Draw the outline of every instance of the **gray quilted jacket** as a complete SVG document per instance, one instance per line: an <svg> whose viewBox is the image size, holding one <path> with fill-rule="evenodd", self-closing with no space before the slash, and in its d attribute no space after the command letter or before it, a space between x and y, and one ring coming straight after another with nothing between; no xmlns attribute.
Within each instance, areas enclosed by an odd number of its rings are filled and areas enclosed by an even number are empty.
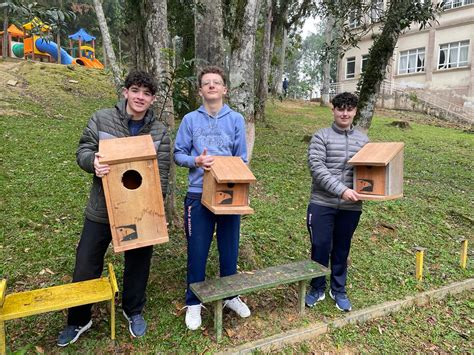
<svg viewBox="0 0 474 355"><path fill-rule="evenodd" d="M94 174L88 202L85 210L85 214L88 219L100 223L108 223L108 219L104 193L101 179L95 176L93 163L95 154L98 150L99 139L121 138L130 136L128 123L131 118L126 112L126 100L122 100L113 108L100 110L95 112L89 121L81 136L76 154L77 163L84 171ZM160 176L162 190L164 195L168 190L168 178L170 166L170 155L171 141L164 124L157 120L152 110L148 110L144 117L145 123L137 135L142 135L151 134L157 154Z"/></svg>
<svg viewBox="0 0 474 355"><path fill-rule="evenodd" d="M344 201L341 197L345 190L353 187L353 167L346 162L352 157L368 142L368 138L366 134L356 129L342 130L334 124L330 127L321 129L314 134L310 142L308 150L308 163L312 179L312 186L310 202L318 205L347 210L361 210L362 206L361 202Z"/></svg>

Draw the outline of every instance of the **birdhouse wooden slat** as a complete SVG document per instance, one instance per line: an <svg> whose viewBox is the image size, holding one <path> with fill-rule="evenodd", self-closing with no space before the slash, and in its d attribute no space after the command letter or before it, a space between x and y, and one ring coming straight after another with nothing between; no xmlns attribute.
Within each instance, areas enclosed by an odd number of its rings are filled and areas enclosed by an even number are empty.
<svg viewBox="0 0 474 355"><path fill-rule="evenodd" d="M255 211L249 205L249 185L257 180L247 166L240 157L222 156L214 156L214 163L209 171L204 172L202 202L210 211L216 214L236 214L238 215L251 214Z"/></svg>
<svg viewBox="0 0 474 355"><path fill-rule="evenodd" d="M104 156L99 161L110 166L110 172L102 178L113 244L115 252L119 252L151 245L167 242L168 237L159 171L154 145L150 134L132 137L109 139L99 141L99 153Z"/></svg>
<svg viewBox="0 0 474 355"><path fill-rule="evenodd" d="M361 200L387 200L399 198L403 196L403 153L404 143L398 142L387 142L383 143L368 143L356 154L347 162L354 166L354 171L353 180L354 190L361 196Z"/></svg>

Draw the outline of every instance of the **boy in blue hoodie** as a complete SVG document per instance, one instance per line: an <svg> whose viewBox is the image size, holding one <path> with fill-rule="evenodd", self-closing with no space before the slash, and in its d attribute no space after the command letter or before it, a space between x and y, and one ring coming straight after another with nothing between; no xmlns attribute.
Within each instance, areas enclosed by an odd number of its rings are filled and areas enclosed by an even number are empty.
<svg viewBox="0 0 474 355"><path fill-rule="evenodd" d="M189 330L197 330L201 324L201 309L202 305L194 293L190 290L189 285L196 282L204 281L207 259L215 228L217 233L217 239L221 277L237 274L237 265L240 231L240 215L215 215L201 203L204 170L209 170L214 162L213 156L239 156L247 164L247 155L244 118L223 102L227 91L224 72L220 67L210 66L204 68L198 75L199 94L202 99L202 106L198 109L185 115L178 130L175 144L174 159L177 165L189 168L189 187L184 203L184 223L187 242L187 258L186 325ZM238 296L225 301L224 306L234 311L241 317L250 317L250 310Z"/></svg>

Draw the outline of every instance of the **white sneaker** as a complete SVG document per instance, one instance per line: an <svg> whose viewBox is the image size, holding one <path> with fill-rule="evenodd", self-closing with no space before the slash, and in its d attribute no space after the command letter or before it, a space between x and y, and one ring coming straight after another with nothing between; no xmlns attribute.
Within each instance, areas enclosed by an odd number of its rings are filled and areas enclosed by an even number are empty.
<svg viewBox="0 0 474 355"><path fill-rule="evenodd" d="M199 328L201 325L201 310L202 304L197 304L199 305L195 305L187 306L185 321L187 328L191 330L195 330Z"/></svg>
<svg viewBox="0 0 474 355"><path fill-rule="evenodd" d="M229 308L238 314L240 317L245 318L250 317L251 313L247 305L241 300L239 296L237 296L233 298L233 299L225 301L224 306Z"/></svg>

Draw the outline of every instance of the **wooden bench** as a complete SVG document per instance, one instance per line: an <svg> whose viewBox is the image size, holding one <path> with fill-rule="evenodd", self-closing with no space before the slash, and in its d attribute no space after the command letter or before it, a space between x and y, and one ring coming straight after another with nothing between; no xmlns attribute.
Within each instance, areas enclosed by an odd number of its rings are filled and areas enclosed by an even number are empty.
<svg viewBox="0 0 474 355"><path fill-rule="evenodd" d="M91 280L46 288L29 291L10 294L5 296L6 290L6 280L0 281L0 354L5 354L6 350L5 331L5 321L47 312L60 310L82 305L111 300L111 338L115 340L115 295L118 291L117 282L112 264L108 264L109 276Z"/></svg>
<svg viewBox="0 0 474 355"><path fill-rule="evenodd" d="M282 284L299 283L298 294L298 307L300 315L304 313L305 305L306 284L308 280L317 277L327 275L330 271L325 267L311 260L306 260L262 269L251 273L242 273L220 278L208 280L190 285L191 289L202 303L214 302L214 324L217 341L222 338L222 311L223 299L252 292L255 291L275 287Z"/></svg>

